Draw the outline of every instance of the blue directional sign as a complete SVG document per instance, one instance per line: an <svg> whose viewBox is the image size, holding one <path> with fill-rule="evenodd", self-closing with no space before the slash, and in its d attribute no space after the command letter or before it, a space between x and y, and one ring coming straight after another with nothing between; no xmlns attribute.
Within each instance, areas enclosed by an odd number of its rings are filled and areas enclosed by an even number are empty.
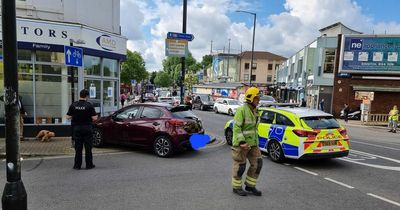
<svg viewBox="0 0 400 210"><path fill-rule="evenodd" d="M80 48L73 47L69 46L64 46L65 62L66 65L68 66L72 66L81 67L83 63L82 61L83 59L83 50Z"/></svg>
<svg viewBox="0 0 400 210"><path fill-rule="evenodd" d="M170 39L181 39L191 41L194 39L194 35L192 34L177 33L175 32L168 32L167 34L167 38Z"/></svg>

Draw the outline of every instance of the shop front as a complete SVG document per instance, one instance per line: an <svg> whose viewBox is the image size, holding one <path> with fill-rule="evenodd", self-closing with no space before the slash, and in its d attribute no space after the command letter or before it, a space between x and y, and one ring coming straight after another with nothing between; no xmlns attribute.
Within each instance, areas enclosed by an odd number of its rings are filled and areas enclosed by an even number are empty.
<svg viewBox="0 0 400 210"><path fill-rule="evenodd" d="M118 109L120 63L126 58L126 39L120 36L77 24L32 20L18 18L17 23L18 51L18 75L19 93L26 111L24 136L34 136L38 130L47 129L55 131L57 136L68 136L70 123L65 116L71 102L79 99L79 91L84 88L90 90L90 102L94 104L97 113L102 116L108 115ZM64 52L64 46L72 46L83 49L82 66L75 67L67 66L66 61L67 57ZM0 136L4 136L4 102L0 100ZM0 60L0 91L3 96L4 88L4 76L3 61Z"/></svg>

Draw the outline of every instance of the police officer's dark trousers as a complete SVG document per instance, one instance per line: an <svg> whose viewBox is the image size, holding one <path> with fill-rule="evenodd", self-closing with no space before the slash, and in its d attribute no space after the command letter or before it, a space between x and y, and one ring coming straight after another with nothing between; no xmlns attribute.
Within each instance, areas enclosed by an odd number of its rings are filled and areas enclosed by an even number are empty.
<svg viewBox="0 0 400 210"><path fill-rule="evenodd" d="M92 125L77 125L73 126L73 133L74 137L73 138L75 142L75 160L74 167L76 168L80 168L82 164L82 155L83 145L85 148L85 155L86 167L90 167L93 166L92 149L93 140L93 136Z"/></svg>

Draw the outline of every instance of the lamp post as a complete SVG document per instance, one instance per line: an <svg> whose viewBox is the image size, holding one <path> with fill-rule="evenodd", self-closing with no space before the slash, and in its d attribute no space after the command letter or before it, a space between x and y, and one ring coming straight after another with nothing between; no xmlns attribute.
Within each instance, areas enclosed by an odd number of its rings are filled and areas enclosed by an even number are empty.
<svg viewBox="0 0 400 210"><path fill-rule="evenodd" d="M238 10L235 12L240 12L247 13L253 15L254 19L253 26L253 30L252 47L251 55L250 72L250 76L249 80L250 78L249 86L251 86L252 76L253 63L254 53L254 47L255 35L256 19L256 13L251 12L242 10Z"/></svg>
<svg viewBox="0 0 400 210"><path fill-rule="evenodd" d="M71 76L71 103L74 102L74 67L70 66L68 68L70 72ZM70 45L72 48L74 43L77 44L85 44L85 41L80 39L75 40L73 39L68 40L70 41Z"/></svg>
<svg viewBox="0 0 400 210"><path fill-rule="evenodd" d="M180 101L182 105L184 102L184 90L185 72L185 57L181 57L181 73L180 90ZM187 0L183 0L183 14L182 29L182 33L186 33L187 15Z"/></svg>

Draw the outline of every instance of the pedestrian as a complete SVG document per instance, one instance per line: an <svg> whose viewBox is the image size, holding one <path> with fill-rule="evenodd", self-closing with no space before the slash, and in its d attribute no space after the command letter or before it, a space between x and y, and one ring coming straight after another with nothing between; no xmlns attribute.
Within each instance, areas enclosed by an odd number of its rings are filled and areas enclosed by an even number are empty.
<svg viewBox="0 0 400 210"><path fill-rule="evenodd" d="M306 107L306 102L304 98L302 98L301 101L301 107Z"/></svg>
<svg viewBox="0 0 400 210"><path fill-rule="evenodd" d="M347 124L348 120L348 115L350 111L350 108L348 104L346 102L344 105L343 112L344 120Z"/></svg>
<svg viewBox="0 0 400 210"><path fill-rule="evenodd" d="M124 104L127 97L123 91L120 96L120 99L122 107L124 107Z"/></svg>
<svg viewBox="0 0 400 210"><path fill-rule="evenodd" d="M70 106L67 115L67 119L71 119L71 124L73 131L73 138L75 142L75 159L73 169L77 170L81 169L82 161L82 153L83 145L85 148L85 155L86 169L91 169L95 167L93 163L92 153L93 133L92 122L97 120L97 115L94 108L92 104L87 101L89 97L89 91L85 89L80 91L80 96L79 101L73 102Z"/></svg>
<svg viewBox="0 0 400 210"><path fill-rule="evenodd" d="M261 196L262 192L256 189L257 178L259 177L263 163L262 156L258 144L258 137L257 128L259 117L258 112L256 107L259 105L260 97L260 92L258 88L252 87L245 92L244 103L241 107L238 108L234 117L233 132L233 140L232 149L233 167L232 182L233 192L241 196L246 196L248 191L249 192L257 196ZM249 160L250 166L247 172L247 175L245 183L245 192L242 188L242 176L245 172L247 159Z"/></svg>
<svg viewBox="0 0 400 210"><path fill-rule="evenodd" d="M22 101L22 97L20 95L18 98L18 105L20 113L20 120L19 125L20 129L19 136L20 141L24 141L25 139L23 135L24 125L24 117L28 116L27 115L27 113L24 108Z"/></svg>
<svg viewBox="0 0 400 210"><path fill-rule="evenodd" d="M394 105L392 109L389 113L389 128L390 128L389 132L397 133L396 132L398 121L398 116L399 112L396 105Z"/></svg>
<svg viewBox="0 0 400 210"><path fill-rule="evenodd" d="M192 105L191 100L192 100L191 96L186 96L184 102L185 105L189 107L190 110L192 110Z"/></svg>
<svg viewBox="0 0 400 210"><path fill-rule="evenodd" d="M319 106L320 110L324 111L324 99L322 99L319 104Z"/></svg>

